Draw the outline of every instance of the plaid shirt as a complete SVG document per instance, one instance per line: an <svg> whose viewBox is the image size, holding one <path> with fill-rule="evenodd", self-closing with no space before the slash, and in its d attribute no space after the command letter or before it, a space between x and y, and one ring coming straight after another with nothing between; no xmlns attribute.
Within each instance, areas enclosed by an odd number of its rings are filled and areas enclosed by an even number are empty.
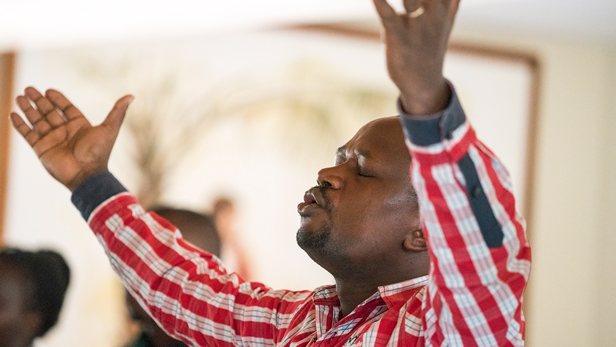
<svg viewBox="0 0 616 347"><path fill-rule="evenodd" d="M135 199L108 173L91 178L74 192L73 201L85 217L108 255L113 267L129 290L170 335L189 344L197 346L337 346L360 347L383 346L524 346L524 323L521 300L530 270L530 250L526 239L524 221L516 214L510 181L507 172L497 158L476 139L454 92L450 105L443 113L420 120L403 114L401 120L412 156L411 176L419 198L421 215L431 260L430 275L382 287L347 316L340 318L340 305L335 286L324 286L311 291L274 290L262 284L242 281L236 274L227 273L216 257L198 250L183 240L177 229L156 214L145 212Z"/></svg>

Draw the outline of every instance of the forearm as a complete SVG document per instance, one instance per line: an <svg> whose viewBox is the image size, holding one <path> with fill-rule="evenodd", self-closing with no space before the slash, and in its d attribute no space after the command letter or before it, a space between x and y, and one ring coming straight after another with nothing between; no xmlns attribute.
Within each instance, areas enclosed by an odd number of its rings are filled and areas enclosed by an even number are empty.
<svg viewBox="0 0 616 347"><path fill-rule="evenodd" d="M237 275L227 273L215 257L196 248L184 241L176 228L154 213L146 213L132 195L128 194L112 175L108 173L88 180L73 193L73 200L84 216L108 255L112 266L130 292L154 319L158 321L169 334L190 344L209 345L232 345L242 338L239 332L247 330L263 339L275 340L276 333L286 328L278 323L278 315L287 314L287 310L294 310L301 302L302 296L294 296L293 303L285 300L286 291L274 291L260 284L243 282ZM244 314L245 310L258 313L259 322L255 322L252 317Z"/></svg>
<svg viewBox="0 0 616 347"><path fill-rule="evenodd" d="M530 252L525 234L523 220L517 214L508 174L500 162L476 137L466 118L454 91L449 105L444 112L430 116L417 117L406 115L401 116L413 160L411 176L419 197L424 233L427 239L432 263L430 280L433 284L430 295L431 309L445 310L453 317L451 325L459 318L463 324L455 326L458 331L468 329L466 338L479 336L477 329L481 324L473 328L472 318L486 322L499 344L508 339L506 335L512 324L523 324L521 316L521 298L530 270ZM434 311L439 319L441 312ZM448 324L443 320L438 324Z"/></svg>
<svg viewBox="0 0 616 347"><path fill-rule="evenodd" d="M88 222L109 258L111 265L129 291L152 317L161 323L168 333L185 341L194 341L197 327L190 327L185 323L191 314L189 310L184 312L181 302L192 302L182 297L184 292L183 288L189 283L186 268L192 265L185 258L196 258L189 255L190 248L183 249L173 229L155 220L156 216L146 214L138 203L110 173L104 173L90 178L74 191L72 201ZM208 268L215 268L216 262L211 259L204 259L208 264ZM185 253L183 258L179 253Z"/></svg>

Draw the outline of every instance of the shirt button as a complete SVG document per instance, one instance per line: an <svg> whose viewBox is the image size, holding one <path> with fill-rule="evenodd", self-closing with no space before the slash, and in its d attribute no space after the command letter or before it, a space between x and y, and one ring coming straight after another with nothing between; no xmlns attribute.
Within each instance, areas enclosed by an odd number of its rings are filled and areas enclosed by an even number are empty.
<svg viewBox="0 0 616 347"><path fill-rule="evenodd" d="M453 137L453 131L450 131L450 130L445 133L445 138L449 140L451 140Z"/></svg>
<svg viewBox="0 0 616 347"><path fill-rule="evenodd" d="M475 186L472 190L472 192L471 194L473 198L478 198L482 193L483 192L482 189L480 185L477 185L479 186Z"/></svg>

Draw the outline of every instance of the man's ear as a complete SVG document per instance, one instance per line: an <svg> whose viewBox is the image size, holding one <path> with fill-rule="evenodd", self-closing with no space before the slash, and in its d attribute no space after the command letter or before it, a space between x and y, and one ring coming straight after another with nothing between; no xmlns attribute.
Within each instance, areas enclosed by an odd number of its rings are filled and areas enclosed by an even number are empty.
<svg viewBox="0 0 616 347"><path fill-rule="evenodd" d="M417 229L407 233L403 243L403 246L406 251L418 252L422 252L427 250L427 245L426 240L421 229Z"/></svg>

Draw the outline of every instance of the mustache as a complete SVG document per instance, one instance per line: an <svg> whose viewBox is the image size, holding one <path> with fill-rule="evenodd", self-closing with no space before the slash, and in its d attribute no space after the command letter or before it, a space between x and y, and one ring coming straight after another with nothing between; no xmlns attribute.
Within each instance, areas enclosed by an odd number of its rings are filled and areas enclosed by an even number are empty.
<svg viewBox="0 0 616 347"><path fill-rule="evenodd" d="M316 190L318 193L320 197L320 203L321 207L327 211L331 211L332 209L332 205L331 200L328 194L331 188L327 186L319 185L317 185L313 187L312 186L311 190Z"/></svg>

